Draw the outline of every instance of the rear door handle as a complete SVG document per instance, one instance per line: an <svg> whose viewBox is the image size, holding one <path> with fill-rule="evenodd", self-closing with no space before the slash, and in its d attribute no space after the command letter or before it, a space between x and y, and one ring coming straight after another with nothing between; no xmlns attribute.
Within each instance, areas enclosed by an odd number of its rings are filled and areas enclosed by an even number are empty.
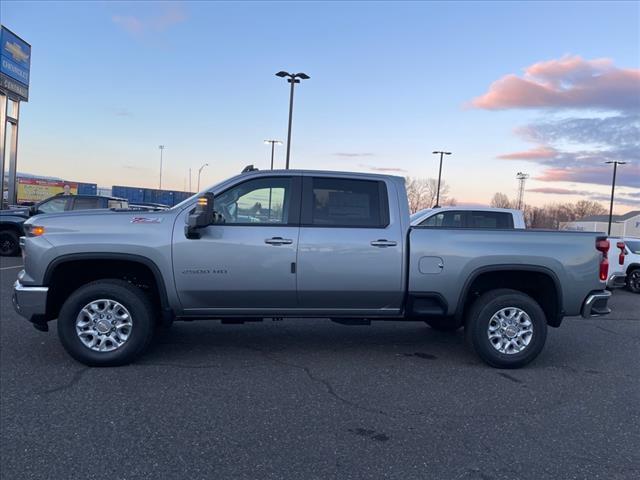
<svg viewBox="0 0 640 480"><path fill-rule="evenodd" d="M281 245L286 245L294 243L292 239L287 239L280 237L273 237L271 238L265 239L265 243L268 244L276 246Z"/></svg>
<svg viewBox="0 0 640 480"><path fill-rule="evenodd" d="M397 242L395 241L389 241L385 239L377 239L379 240L371 241L370 244L375 247L380 247L380 248L397 246Z"/></svg>

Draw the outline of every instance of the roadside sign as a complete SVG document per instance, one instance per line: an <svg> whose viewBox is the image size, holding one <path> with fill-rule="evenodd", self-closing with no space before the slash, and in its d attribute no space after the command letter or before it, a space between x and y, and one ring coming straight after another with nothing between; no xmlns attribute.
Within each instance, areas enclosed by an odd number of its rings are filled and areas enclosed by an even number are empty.
<svg viewBox="0 0 640 480"><path fill-rule="evenodd" d="M54 180L47 180L31 178L18 178L17 187L17 203L30 202L36 202L43 200L59 193L63 193L78 194L78 183Z"/></svg>
<svg viewBox="0 0 640 480"><path fill-rule="evenodd" d="M4 89L18 96L22 100L27 101L30 75L31 51L31 46L26 42L2 25L0 28L0 88Z"/></svg>

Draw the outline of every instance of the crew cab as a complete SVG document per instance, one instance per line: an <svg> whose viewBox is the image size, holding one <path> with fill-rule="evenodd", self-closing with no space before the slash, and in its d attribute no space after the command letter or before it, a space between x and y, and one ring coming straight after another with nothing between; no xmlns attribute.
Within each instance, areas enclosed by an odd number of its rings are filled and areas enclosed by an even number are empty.
<svg viewBox="0 0 640 480"><path fill-rule="evenodd" d="M282 171L246 171L162 212L108 212L91 211L38 215L25 222L24 266L14 286L14 308L41 330L48 330L48 321L58 318L57 329L63 347L77 360L91 366L110 366L130 363L145 351L158 324L168 326L175 320L219 319L226 323L240 323L268 318L299 317L329 318L345 325L394 320L425 322L437 330L453 330L464 327L468 343L488 365L505 368L521 367L536 358L545 344L548 327L559 327L564 315L594 316L608 314L608 240L597 233L410 226L408 202L403 177L339 172L286 170Z"/></svg>
<svg viewBox="0 0 640 480"><path fill-rule="evenodd" d="M92 195L70 195L60 194L48 198L30 206L0 210L0 256L14 256L20 252L19 239L24 233L22 225L30 216L47 213L57 213L65 211L93 209L109 209L113 208L122 209L128 208L128 201L122 198Z"/></svg>

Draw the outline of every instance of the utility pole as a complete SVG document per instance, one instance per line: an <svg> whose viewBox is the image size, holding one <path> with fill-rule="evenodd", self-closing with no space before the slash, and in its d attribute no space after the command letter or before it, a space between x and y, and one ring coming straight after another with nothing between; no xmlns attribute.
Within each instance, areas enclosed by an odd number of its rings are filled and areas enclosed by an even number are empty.
<svg viewBox="0 0 640 480"><path fill-rule="evenodd" d="M271 144L271 160L270 165L271 165L270 169L273 170L274 168L274 149L275 145L282 145L282 141L276 140L270 139L272 140L264 140L265 145L266 144Z"/></svg>
<svg viewBox="0 0 640 480"><path fill-rule="evenodd" d="M436 202L433 208L437 208L440 207L439 203L439 199L441 182L442 164L444 155L451 155L451 152L443 151L433 151L432 153L437 155L438 154L440 155L439 172L438 176L437 193Z"/></svg>
<svg viewBox="0 0 640 480"><path fill-rule="evenodd" d="M198 173L197 191L199 192L200 190L200 182L201 172L203 169L204 168L210 164L206 163L199 168Z"/></svg>
<svg viewBox="0 0 640 480"><path fill-rule="evenodd" d="M528 179L530 175L522 172L518 172L516 176L519 183L517 199L517 209L521 211L524 205L523 203L525 188L525 183L527 179Z"/></svg>
<svg viewBox="0 0 640 480"><path fill-rule="evenodd" d="M287 141L286 164L286 169L289 169L290 161L291 131L292 129L293 97L294 99L294 87L296 83L300 83L301 80L305 80L311 78L306 74L301 72L294 74L284 71L280 71L274 75L283 78L287 77L287 82L291 84L290 92L289 111L288 132Z"/></svg>
<svg viewBox="0 0 640 480"><path fill-rule="evenodd" d="M166 148L165 145L159 145L158 147L160 151L160 165L159 184L159 188L161 191L162 187L162 174L163 154L163 150Z"/></svg>
<svg viewBox="0 0 640 480"><path fill-rule="evenodd" d="M605 164L614 164L612 183L609 214L608 223L608 235L611 235L612 213L613 211L614 197L616 178L617 170L617 166L626 164L628 162L622 161L606 161Z"/></svg>

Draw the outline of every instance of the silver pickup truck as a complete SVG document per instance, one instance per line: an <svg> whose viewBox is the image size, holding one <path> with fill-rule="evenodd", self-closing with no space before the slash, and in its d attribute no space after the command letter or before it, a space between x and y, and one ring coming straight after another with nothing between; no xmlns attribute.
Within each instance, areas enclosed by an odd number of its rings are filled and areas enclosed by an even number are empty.
<svg viewBox="0 0 640 480"><path fill-rule="evenodd" d="M369 174L287 170L242 173L163 212L106 211L74 212L31 217L26 223L23 244L24 266L14 286L14 308L41 330L48 331L48 321L56 319L60 341L71 356L90 366L110 366L130 363L144 352L158 326L169 326L175 320L216 319L230 323L285 317L321 317L347 324L361 324L376 320L420 320L439 330L454 330L463 327L470 346L489 365L504 368L518 368L533 360L544 347L548 326L558 327L565 315L595 316L609 313L607 239L594 233L423 227L411 227L404 178Z"/></svg>

